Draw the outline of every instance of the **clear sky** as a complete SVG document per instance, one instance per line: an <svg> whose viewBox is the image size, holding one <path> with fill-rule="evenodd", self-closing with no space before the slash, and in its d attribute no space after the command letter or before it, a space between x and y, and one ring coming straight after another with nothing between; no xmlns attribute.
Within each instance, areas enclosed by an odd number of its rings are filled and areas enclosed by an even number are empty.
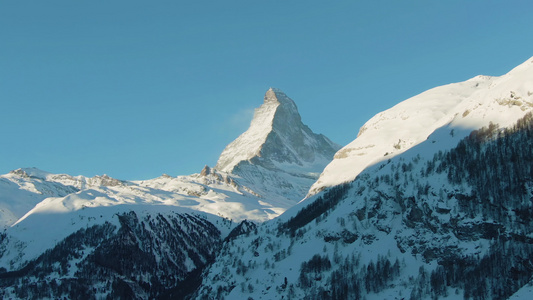
<svg viewBox="0 0 533 300"><path fill-rule="evenodd" d="M22 167L35 167L54 173L91 176L105 174L121 179L150 179L165 173L176 176L199 172L205 164L213 166L226 145L247 129L255 107L262 103L264 94L269 87L281 88L298 105L303 122L316 132L324 134L342 146L354 140L359 129L369 118L399 102L435 86L466 80L476 75L501 75L533 56L533 2L529 0L414 1L150 1L26 1L0 0L0 174Z"/></svg>

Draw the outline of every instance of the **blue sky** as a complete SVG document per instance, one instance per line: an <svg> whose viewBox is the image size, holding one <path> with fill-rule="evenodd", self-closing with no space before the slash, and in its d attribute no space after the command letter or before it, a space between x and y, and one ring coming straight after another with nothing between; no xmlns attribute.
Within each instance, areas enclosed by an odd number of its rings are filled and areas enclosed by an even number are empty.
<svg viewBox="0 0 533 300"><path fill-rule="evenodd" d="M262 103L264 93L270 87L281 88L297 103L303 120L313 131L324 134L342 146L355 139L359 128L371 117L401 101L435 86L466 80L476 75L502 75L533 55L533 5L530 1L187 1L0 1L0 174L22 167L35 167L55 173L91 176L105 174L122 179L150 179L165 173L176 176L199 172L205 164L213 166L226 145L247 129L255 107Z"/></svg>

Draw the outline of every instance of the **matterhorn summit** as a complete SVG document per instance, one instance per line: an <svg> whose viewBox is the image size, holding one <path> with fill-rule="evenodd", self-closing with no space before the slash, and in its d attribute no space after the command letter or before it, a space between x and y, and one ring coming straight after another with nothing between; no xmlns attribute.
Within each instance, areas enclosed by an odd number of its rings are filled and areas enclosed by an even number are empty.
<svg viewBox="0 0 533 300"><path fill-rule="evenodd" d="M270 88L265 95L263 104L255 110L254 117L248 130L227 146L220 156L215 169L229 173L234 172L238 174L238 169L244 164L250 164L259 165L270 170L291 171L296 174L305 175L322 171L324 164L329 162L333 157L334 152L341 148L323 135L313 133L307 126L303 124L294 101L279 89Z"/></svg>
<svg viewBox="0 0 533 300"><path fill-rule="evenodd" d="M316 179L325 166L333 159L333 155L340 147L323 135L313 133L309 127L303 124L294 101L279 89L269 88L264 97L264 103L255 110L254 117L248 130L227 146L221 155L214 169L238 176L255 186L259 185L260 190L276 188L277 190L281 189L283 196L292 200L300 200L305 196L305 192Z"/></svg>

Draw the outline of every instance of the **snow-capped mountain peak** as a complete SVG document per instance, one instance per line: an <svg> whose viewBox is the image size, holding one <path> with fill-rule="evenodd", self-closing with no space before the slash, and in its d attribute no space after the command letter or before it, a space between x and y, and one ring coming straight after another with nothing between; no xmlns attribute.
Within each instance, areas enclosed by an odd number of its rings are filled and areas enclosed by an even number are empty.
<svg viewBox="0 0 533 300"><path fill-rule="evenodd" d="M279 207L287 208L302 199L325 166L330 162L334 154L340 147L322 135L313 133L309 127L303 124L295 102L279 89L270 88L265 94L263 104L255 110L255 114L248 130L227 146L220 156L214 170L231 175L242 186L248 187L259 196L267 199Z"/></svg>
<svg viewBox="0 0 533 300"><path fill-rule="evenodd" d="M271 87L265 94L264 99L264 103L272 103L287 105L290 107L292 107L295 113L298 114L297 110L296 105L293 100L288 97L282 90L275 88Z"/></svg>
<svg viewBox="0 0 533 300"><path fill-rule="evenodd" d="M288 106L294 110L296 109L294 102L280 91L276 89L270 88L265 94L263 103L259 108L255 109L254 116L251 122L249 129L227 146L220 156L215 168L221 171L230 173L237 164L242 161L251 159L256 156L261 156L261 150L266 141L268 135L273 129L274 118L279 106ZM279 98L278 95L284 95ZM296 115L299 117L297 110Z"/></svg>
<svg viewBox="0 0 533 300"><path fill-rule="evenodd" d="M279 164L290 164L294 167L301 167L305 168L316 163L322 164L325 157L329 161L332 153L339 147L324 136L313 133L307 126L303 124L294 101L279 89L271 88L265 94L263 104L255 110L254 117L248 130L227 146L221 155L215 167L217 170L230 173L242 162L250 162L261 165L268 169L280 169ZM321 172L320 168L314 172Z"/></svg>

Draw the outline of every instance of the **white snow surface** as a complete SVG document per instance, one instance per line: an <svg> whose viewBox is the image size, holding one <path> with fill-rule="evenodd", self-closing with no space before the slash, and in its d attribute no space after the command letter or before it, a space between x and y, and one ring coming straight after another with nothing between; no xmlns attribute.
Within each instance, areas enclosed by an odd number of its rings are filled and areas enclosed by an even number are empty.
<svg viewBox="0 0 533 300"><path fill-rule="evenodd" d="M214 215L200 212L184 207L161 205L153 205L146 203L122 203L114 202L104 194L96 190L87 190L77 194L68 196L64 198L49 198L45 200L5 232L9 233L0 246L0 267L9 270L15 270L21 268L29 261L36 258L48 249L52 248L71 234L81 229L109 222L119 228L121 227L117 215L133 211L140 217L159 214L170 215L175 213L196 215L206 219L216 226L221 232L223 236L227 235L234 225L227 222L222 222L220 218ZM94 197L93 201L88 200L89 197Z"/></svg>
<svg viewBox="0 0 533 300"><path fill-rule="evenodd" d="M510 297L509 296L509 300L526 300L533 299L533 281L531 281L525 285Z"/></svg>
<svg viewBox="0 0 533 300"><path fill-rule="evenodd" d="M1 198L4 214L14 217L9 219L2 219L3 224L7 226L22 222L28 216L35 213L64 213L90 207L109 206L128 204L136 204L167 205L173 207L180 206L221 216L236 221L247 220L263 221L278 215L288 207L284 205L285 201L276 201L275 194L268 197L258 197L251 188L239 185L229 175L214 171L205 175L195 174L184 176L173 177L166 175L150 180L138 181L123 181L112 178L106 175L89 178L82 176L72 176L64 174L53 174L32 168L30 169L20 169L0 176Z"/></svg>
<svg viewBox="0 0 533 300"><path fill-rule="evenodd" d="M65 196L78 190L74 182L79 182L81 178L76 178L64 175L55 175L36 169L33 168L29 169L22 169L16 170L4 175L0 175L0 228L11 225L31 209L37 204L48 197L58 197Z"/></svg>
<svg viewBox="0 0 533 300"><path fill-rule="evenodd" d="M431 134L441 127L448 126L456 131L467 134L471 131L487 125L491 121L503 127L509 126L533 108L533 57L501 77L478 76L463 82L450 84L434 88L406 100L389 109L378 114L372 118L362 126L356 139L338 151L334 159L325 169L310 190L309 195L315 194L326 187L337 185L341 183L351 181L367 167L388 159L428 139Z"/></svg>

